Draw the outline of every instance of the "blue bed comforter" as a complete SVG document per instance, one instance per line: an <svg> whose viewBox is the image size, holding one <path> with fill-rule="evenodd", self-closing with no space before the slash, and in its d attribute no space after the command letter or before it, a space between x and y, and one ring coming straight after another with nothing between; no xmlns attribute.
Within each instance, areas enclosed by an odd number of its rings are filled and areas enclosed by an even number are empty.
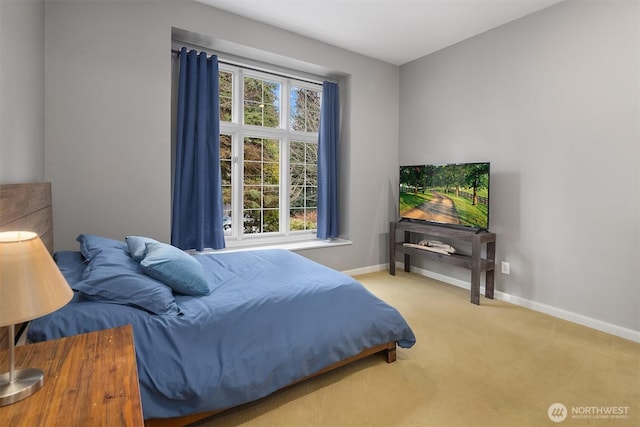
<svg viewBox="0 0 640 427"><path fill-rule="evenodd" d="M89 300L78 291L71 303L54 313L33 321L29 329L29 340L40 341L129 324L133 326L142 401L145 419L173 417L231 407L258 399L336 362L357 354L366 348L392 341L407 349L415 343L414 333L398 311L376 297L351 277L285 250L258 250L252 251L198 255L194 258L203 266L211 293L205 296L174 295L180 314L156 314L128 305ZM72 252L56 258L70 284L82 281L83 259L79 253Z"/></svg>

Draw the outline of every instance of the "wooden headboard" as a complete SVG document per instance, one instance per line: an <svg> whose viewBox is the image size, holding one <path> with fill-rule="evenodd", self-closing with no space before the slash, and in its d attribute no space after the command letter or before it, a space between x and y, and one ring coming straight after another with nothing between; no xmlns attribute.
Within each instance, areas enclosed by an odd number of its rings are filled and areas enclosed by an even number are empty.
<svg viewBox="0 0 640 427"><path fill-rule="evenodd" d="M0 185L0 231L32 231L38 234L50 253L53 253L53 229L51 183L19 184L12 184Z"/></svg>
<svg viewBox="0 0 640 427"><path fill-rule="evenodd" d="M51 183L35 183L31 184L10 184L0 185L0 231L32 231L38 234L50 253L53 253L53 229ZM7 328L0 328L0 348L7 348Z"/></svg>

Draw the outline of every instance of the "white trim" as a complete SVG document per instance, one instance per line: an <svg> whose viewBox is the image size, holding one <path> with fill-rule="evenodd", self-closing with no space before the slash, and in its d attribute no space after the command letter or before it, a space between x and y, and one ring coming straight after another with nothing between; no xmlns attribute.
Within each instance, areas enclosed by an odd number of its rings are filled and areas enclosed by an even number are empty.
<svg viewBox="0 0 640 427"><path fill-rule="evenodd" d="M496 291L494 295L496 299L539 312L609 334L640 343L640 332L596 319L556 307L544 304L509 294L504 292ZM421 268L411 267L411 272L449 284L470 290L470 283ZM345 271L346 274L353 275L364 274L388 269L388 264L380 264L380 265ZM397 261L396 268L404 269L404 263ZM480 294L484 294L484 287L481 286Z"/></svg>
<svg viewBox="0 0 640 427"><path fill-rule="evenodd" d="M379 264L379 265L360 268L342 271L344 273L350 276L354 276L372 273L384 270L388 270L388 264Z"/></svg>
<svg viewBox="0 0 640 427"><path fill-rule="evenodd" d="M544 304L529 300L502 292L496 291L494 296L498 299L516 305L527 308L578 324L603 332L640 343L640 331L636 331L579 314Z"/></svg>
<svg viewBox="0 0 640 427"><path fill-rule="evenodd" d="M340 238L336 238L336 239L324 240L317 239L296 241L283 243L258 244L239 246L227 247L223 249L214 250L212 249L206 249L202 252L198 252L190 250L185 252L195 255L213 253L233 252L266 249L284 249L292 251L298 251L333 247L351 245L353 242L349 240Z"/></svg>
<svg viewBox="0 0 640 427"><path fill-rule="evenodd" d="M287 249L293 251L299 251L304 250L326 248L331 247L351 245L354 243L348 239L334 238L336 239L324 240L316 239L291 243L287 243L280 245L274 246L280 248Z"/></svg>

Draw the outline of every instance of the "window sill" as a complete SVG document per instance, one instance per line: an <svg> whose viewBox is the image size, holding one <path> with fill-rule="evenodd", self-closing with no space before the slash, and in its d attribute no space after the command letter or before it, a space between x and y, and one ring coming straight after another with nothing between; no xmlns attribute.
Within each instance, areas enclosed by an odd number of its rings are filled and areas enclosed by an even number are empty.
<svg viewBox="0 0 640 427"><path fill-rule="evenodd" d="M212 249L206 249L202 252L188 251L186 252L202 254L230 252L254 250L271 249L283 249L293 251L299 251L332 247L351 245L353 242L349 240L340 238L326 240L314 239L277 243L254 243L242 245L229 246L223 249L214 250Z"/></svg>

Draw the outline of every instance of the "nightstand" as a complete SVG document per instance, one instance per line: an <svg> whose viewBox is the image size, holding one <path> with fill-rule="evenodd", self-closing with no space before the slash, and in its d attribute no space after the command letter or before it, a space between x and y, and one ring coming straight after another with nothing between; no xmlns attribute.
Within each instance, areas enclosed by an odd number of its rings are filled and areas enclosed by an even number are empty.
<svg viewBox="0 0 640 427"><path fill-rule="evenodd" d="M43 388L23 400L0 408L0 418L3 427L26 426L83 426L109 427L124 426L143 426L143 421L132 327L128 325L120 327L16 347L15 354L15 368L30 367L42 369L45 375ZM8 369L8 351L0 350L0 371Z"/></svg>

